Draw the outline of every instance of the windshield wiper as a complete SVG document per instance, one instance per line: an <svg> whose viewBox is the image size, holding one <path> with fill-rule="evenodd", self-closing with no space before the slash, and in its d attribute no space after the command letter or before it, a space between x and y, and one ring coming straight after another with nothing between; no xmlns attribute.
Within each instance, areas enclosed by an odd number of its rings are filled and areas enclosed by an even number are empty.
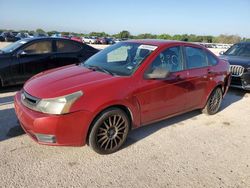
<svg viewBox="0 0 250 188"><path fill-rule="evenodd" d="M110 71L99 66L93 65L83 65L89 69L96 71L99 71L104 72L113 76L116 75L114 73Z"/></svg>

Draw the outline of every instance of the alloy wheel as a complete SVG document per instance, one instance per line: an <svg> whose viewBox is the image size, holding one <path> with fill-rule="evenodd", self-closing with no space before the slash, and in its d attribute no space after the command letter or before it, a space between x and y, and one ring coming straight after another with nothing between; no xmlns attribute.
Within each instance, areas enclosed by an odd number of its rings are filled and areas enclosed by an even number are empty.
<svg viewBox="0 0 250 188"><path fill-rule="evenodd" d="M100 154L109 154L114 152L118 150L122 145L125 141L127 137L130 125L130 122L127 114L122 110L118 108L110 108L101 113L96 119L91 130L89 137L89 144L92 148L95 151Z"/></svg>
<svg viewBox="0 0 250 188"><path fill-rule="evenodd" d="M105 150L110 150L119 145L122 140L123 142L124 136L126 133L127 124L126 123L122 116L118 115L112 115L114 116L110 116L106 119L103 122L99 128L97 135L97 140L99 147Z"/></svg>
<svg viewBox="0 0 250 188"><path fill-rule="evenodd" d="M222 95L221 88L220 90L219 88L215 90L211 96L208 101L208 109L212 114L216 113L219 109L221 104L222 99Z"/></svg>

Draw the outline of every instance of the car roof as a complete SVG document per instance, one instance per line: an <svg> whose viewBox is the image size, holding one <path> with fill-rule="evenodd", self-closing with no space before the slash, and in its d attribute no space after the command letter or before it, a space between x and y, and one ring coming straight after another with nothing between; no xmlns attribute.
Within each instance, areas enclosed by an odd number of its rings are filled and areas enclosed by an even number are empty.
<svg viewBox="0 0 250 188"><path fill-rule="evenodd" d="M179 41L174 40L170 40L154 39L140 39L136 40L128 40L123 42L132 42L139 43L147 45L160 46L158 47L163 46L165 46L171 44L190 44L195 45L201 47L203 46L194 43Z"/></svg>
<svg viewBox="0 0 250 188"><path fill-rule="evenodd" d="M77 41L72 40L67 38L59 37L35 37L33 38L26 38L21 40L28 42L34 41L45 40L65 40L75 42L80 44L84 44Z"/></svg>

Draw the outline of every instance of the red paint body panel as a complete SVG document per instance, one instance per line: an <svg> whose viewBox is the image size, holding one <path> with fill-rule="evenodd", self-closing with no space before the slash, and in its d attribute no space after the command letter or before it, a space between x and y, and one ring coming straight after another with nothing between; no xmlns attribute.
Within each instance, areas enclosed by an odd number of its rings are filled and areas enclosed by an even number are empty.
<svg viewBox="0 0 250 188"><path fill-rule="evenodd" d="M36 141L37 141L34 136L35 133L52 135L56 135L57 143L49 145L70 145L79 146L85 144L88 129L88 125L92 122L91 116L92 117L91 113L87 111L80 111L65 115L58 116L54 115L48 115L37 112L32 111L21 104L20 93L15 96L15 110L22 127L28 135L32 137ZM43 144L48 144L46 143L40 143Z"/></svg>
<svg viewBox="0 0 250 188"><path fill-rule="evenodd" d="M159 46L131 76L112 76L108 74L91 70L78 66L69 66L45 72L37 75L28 81L24 86L24 90L31 95L38 98L52 98L69 94L78 91L83 91L83 96L76 101L71 108L69 113L65 115L49 115L33 111L27 108L21 103L20 92L15 96L15 105L16 113L25 131L32 136L34 133L49 134L56 135L57 141L56 145L85 145L87 136L90 126L96 116L105 109L112 106L122 106L128 109L130 113L132 121L132 128L134 128L187 111L204 107L209 96L215 87L221 86L225 94L230 82L229 64L223 60L219 60L217 65L189 70L185 70L173 73L166 80L150 80L144 79L144 74L151 63L160 52L165 49L172 46L191 46L200 48L206 51L207 49L197 45L182 42L142 40L132 42Z"/></svg>

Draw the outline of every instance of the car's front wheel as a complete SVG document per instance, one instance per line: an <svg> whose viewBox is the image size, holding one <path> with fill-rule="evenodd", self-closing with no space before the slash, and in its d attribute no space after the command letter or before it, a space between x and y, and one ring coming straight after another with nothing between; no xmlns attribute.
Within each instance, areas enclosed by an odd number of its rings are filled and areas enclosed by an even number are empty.
<svg viewBox="0 0 250 188"><path fill-rule="evenodd" d="M122 110L118 108L110 108L99 115L95 121L90 133L89 138L89 144L91 148L95 151L100 154L109 154L114 152L118 150L122 145L125 141L127 137L130 125L130 122L128 117L126 113Z"/></svg>
<svg viewBox="0 0 250 188"><path fill-rule="evenodd" d="M206 105L203 109L202 112L207 114L212 115L218 112L221 105L222 100L223 96L223 94L221 88L217 87L217 88L213 90L213 91L209 97Z"/></svg>

